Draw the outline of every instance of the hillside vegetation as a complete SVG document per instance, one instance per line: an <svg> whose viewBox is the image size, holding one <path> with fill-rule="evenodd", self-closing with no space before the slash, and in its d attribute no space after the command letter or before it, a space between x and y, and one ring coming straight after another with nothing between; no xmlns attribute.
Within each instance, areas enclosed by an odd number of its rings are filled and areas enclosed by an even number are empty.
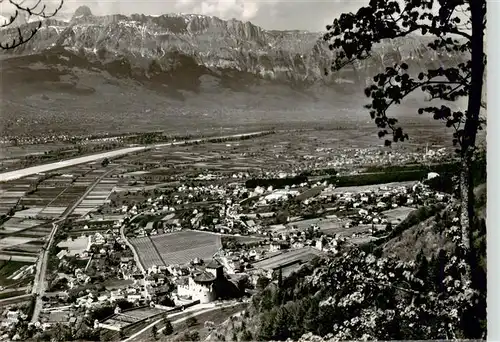
<svg viewBox="0 0 500 342"><path fill-rule="evenodd" d="M458 206L454 204L447 207L422 208L402 222L394 235L380 242L358 247L346 247L337 255L315 260L287 278L278 279L252 298L251 307L239 318L230 320L211 335L212 340L266 341L271 340L308 340L312 337L337 340L450 339L474 339L485 338L486 328L486 262L485 185L476 187L476 203L477 217L474 234L474 270L472 286L462 283L461 278L464 262L455 254L455 246L460 234L458 226Z"/></svg>

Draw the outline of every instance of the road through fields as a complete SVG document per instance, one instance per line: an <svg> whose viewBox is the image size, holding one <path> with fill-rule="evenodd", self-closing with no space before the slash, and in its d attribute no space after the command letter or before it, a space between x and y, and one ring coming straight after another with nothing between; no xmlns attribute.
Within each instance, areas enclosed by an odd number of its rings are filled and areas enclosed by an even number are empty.
<svg viewBox="0 0 500 342"><path fill-rule="evenodd" d="M91 162L106 158L113 158L136 152L146 151L150 149L201 142L208 142L220 139L236 139L261 135L267 133L264 131L256 132L224 136L203 138L172 142L173 143L163 143L152 145L140 146L124 148L112 151L60 161L58 162L35 166L3 173L0 174L0 182L5 182L21 178L40 173L49 172L55 170L77 165Z"/></svg>
<svg viewBox="0 0 500 342"><path fill-rule="evenodd" d="M58 226L60 222L64 222L69 215L73 212L88 194L98 185L100 181L115 170L111 169L100 176L90 185L82 196L69 208L64 212L62 217L53 223L53 228L50 234L45 247L42 251L38 259L36 267L36 272L32 290L32 294L36 296L36 300L31 322L33 323L37 322L42 308L43 302L42 297L44 296L46 289L45 277L46 273L50 250L59 226Z"/></svg>

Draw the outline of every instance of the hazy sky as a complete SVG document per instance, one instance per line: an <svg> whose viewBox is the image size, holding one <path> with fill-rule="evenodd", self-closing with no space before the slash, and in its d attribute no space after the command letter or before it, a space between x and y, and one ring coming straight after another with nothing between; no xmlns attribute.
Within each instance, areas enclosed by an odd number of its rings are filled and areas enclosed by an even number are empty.
<svg viewBox="0 0 500 342"><path fill-rule="evenodd" d="M326 25L330 23L341 13L347 11L355 11L360 7L366 4L369 0L142 0L138 1L124 0L107 0L103 1L91 0L86 1L78 0L65 0L63 12L71 13L81 5L88 5L95 15L112 14L119 13L127 15L135 13L149 14L182 13L193 13L218 16L223 19L229 19L234 18L245 21L250 21L267 29L297 29L315 31L324 31ZM56 2L56 0L41 0L47 3ZM27 2L32 0L24 0Z"/></svg>

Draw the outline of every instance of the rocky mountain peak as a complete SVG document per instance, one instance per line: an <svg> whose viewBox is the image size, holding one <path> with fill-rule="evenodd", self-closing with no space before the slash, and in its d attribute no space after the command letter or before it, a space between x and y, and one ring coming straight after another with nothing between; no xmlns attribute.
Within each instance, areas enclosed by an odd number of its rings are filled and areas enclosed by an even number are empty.
<svg viewBox="0 0 500 342"><path fill-rule="evenodd" d="M50 49L59 49L74 56L104 66L119 64L125 75L133 75L150 79L152 74L170 73L174 69L180 73L187 64L191 73L196 66L199 72L198 76L226 71L237 72L265 80L282 81L293 86L309 87L317 83L356 84L364 87L372 76L387 66L404 61L419 70L451 62L455 63L463 57L447 53L441 54L427 47L428 40L421 37L409 37L384 43L374 49L372 58L357 63L325 79L324 71L331 63L333 55L319 33L290 30L285 31L267 30L248 22L243 22L235 19L223 20L217 17L195 14L167 14L155 16L141 14L94 16L88 6L80 6L75 12L71 22L55 21L43 27L42 31L26 44L6 53L16 55L46 54ZM15 36L17 31L12 30L4 33Z"/></svg>
<svg viewBox="0 0 500 342"><path fill-rule="evenodd" d="M84 5L81 6L80 5L74 13L73 18L74 19L83 18L92 16L93 15L91 10L88 6Z"/></svg>

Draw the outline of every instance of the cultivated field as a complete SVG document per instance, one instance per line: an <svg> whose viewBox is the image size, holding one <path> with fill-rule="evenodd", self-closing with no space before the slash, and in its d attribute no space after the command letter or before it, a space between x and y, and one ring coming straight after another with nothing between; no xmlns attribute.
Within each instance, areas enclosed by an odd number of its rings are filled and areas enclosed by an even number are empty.
<svg viewBox="0 0 500 342"><path fill-rule="evenodd" d="M17 218L32 218L37 217L37 215L45 208L36 207L32 207L30 208L18 211L14 214L14 217Z"/></svg>
<svg viewBox="0 0 500 342"><path fill-rule="evenodd" d="M51 231L52 230L52 226L50 225L43 225L31 229L27 231L26 232L25 236L35 236L40 237L40 236L44 237L48 235ZM20 233L22 234L18 234L18 235L23 236L23 235L25 232Z"/></svg>
<svg viewBox="0 0 500 342"><path fill-rule="evenodd" d="M0 249L1 249L13 246L20 245L27 243L33 240L34 239L29 238L9 236L4 238L0 239Z"/></svg>
<svg viewBox="0 0 500 342"><path fill-rule="evenodd" d="M36 226L41 225L45 223L45 221L39 220L24 219L19 217L13 217L3 223L0 227L0 233L5 234L9 234L14 233L32 228Z"/></svg>
<svg viewBox="0 0 500 342"><path fill-rule="evenodd" d="M17 285L22 285L26 283L31 279L28 275L23 273L23 269L24 270L33 265L33 263L29 263L16 261L0 260L0 286L6 286L13 287Z"/></svg>
<svg viewBox="0 0 500 342"><path fill-rule="evenodd" d="M83 199L75 210L74 213L78 215L84 215L95 210L104 204L108 199L113 189L116 185L118 183L117 179L107 177L101 180L84 199ZM83 181L88 186L95 180L92 177L91 179ZM93 174L97 177L100 176L96 170Z"/></svg>
<svg viewBox="0 0 500 342"><path fill-rule="evenodd" d="M11 209L15 208L18 203L29 190L32 185L39 177L34 176L22 180L18 180L7 184L0 184L0 215L4 215L8 213Z"/></svg>
<svg viewBox="0 0 500 342"><path fill-rule="evenodd" d="M152 266L165 265L159 253L155 248L155 246L149 237L140 237L129 240L136 249L142 264L146 269Z"/></svg>
<svg viewBox="0 0 500 342"><path fill-rule="evenodd" d="M43 239L41 239L34 237L22 237L17 235L15 236L9 236L0 240L0 252L1 256L0 259L7 260L11 258L14 260L31 262L35 261L44 243Z"/></svg>
<svg viewBox="0 0 500 342"><path fill-rule="evenodd" d="M286 252L282 252L276 255L270 257L266 259L258 261L253 264L254 268L260 269L264 269L269 270L292 263L296 262L299 264L305 263L322 254L320 251L310 247L306 248L298 249L294 250L290 250Z"/></svg>
<svg viewBox="0 0 500 342"><path fill-rule="evenodd" d="M147 237L136 238L131 240L132 244L136 247L145 268L155 265L160 265L164 263L154 263L163 260L167 265L172 264L184 264L188 263L195 258L205 259L203 260L211 259L213 255L221 246L221 239L219 235L193 231L182 231L178 232L159 235L150 237L150 242L147 242Z"/></svg>

